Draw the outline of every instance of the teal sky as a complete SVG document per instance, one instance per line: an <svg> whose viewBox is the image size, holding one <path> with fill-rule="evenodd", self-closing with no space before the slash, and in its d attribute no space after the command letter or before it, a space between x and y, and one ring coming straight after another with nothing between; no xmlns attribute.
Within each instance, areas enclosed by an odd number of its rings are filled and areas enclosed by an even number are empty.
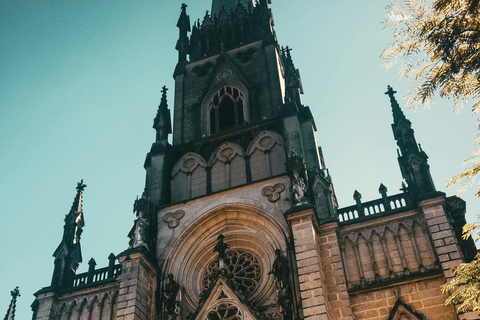
<svg viewBox="0 0 480 320"><path fill-rule="evenodd" d="M83 178L88 186L84 194L84 212L86 223L82 237L83 263L78 272L86 272L90 257L96 258L98 268L106 266L110 252L118 254L128 246L127 234L134 220L132 209L134 199L143 192L144 176L143 162L156 135L152 127L163 84L173 90L173 73L177 56L174 48L178 34L176 26L182 0L109 1L0 0L0 193L0 255L3 259L0 271L0 317L6 312L10 299L9 291L19 286L22 294L17 303L17 319L30 319L34 291L50 284L53 267L52 254L61 240L64 216L68 213L74 197L76 183ZM302 101L312 109L318 130L317 137L333 179L340 207L353 204L352 194L356 188L366 201L379 198L378 187L383 182L391 194L399 193L401 176L396 157L396 146L391 129L392 118L388 97L384 95L388 83L398 91L397 98L402 106L402 96L410 82L398 76L396 70L385 71L381 66L380 52L391 40L391 30L381 30L388 1L328 1L310 0L298 1L272 0L272 7L278 39L281 45L293 47L292 54L296 67L300 69L305 93ZM429 156L432 175L438 189L454 196L456 189L445 190L445 182L461 169L474 147L472 139L476 133L475 120L468 109L458 115L452 111L453 101L438 101L431 109L414 112L404 107L405 114L412 121L417 140ZM191 0L187 9L192 23L210 10L211 0ZM474 198L473 186L463 198L467 201L468 220L473 221L480 212L480 202ZM174 105L170 89L169 104Z"/></svg>

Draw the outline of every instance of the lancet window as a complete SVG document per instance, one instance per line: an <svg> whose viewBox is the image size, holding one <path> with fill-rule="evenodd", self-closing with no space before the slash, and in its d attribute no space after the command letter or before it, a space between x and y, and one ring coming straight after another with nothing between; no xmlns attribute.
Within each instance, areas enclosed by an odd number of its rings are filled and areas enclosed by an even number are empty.
<svg viewBox="0 0 480 320"><path fill-rule="evenodd" d="M208 108L209 130L210 134L214 134L234 127L244 125L245 123L245 113L246 101L244 94L238 89L232 86L224 86L214 95L209 103Z"/></svg>

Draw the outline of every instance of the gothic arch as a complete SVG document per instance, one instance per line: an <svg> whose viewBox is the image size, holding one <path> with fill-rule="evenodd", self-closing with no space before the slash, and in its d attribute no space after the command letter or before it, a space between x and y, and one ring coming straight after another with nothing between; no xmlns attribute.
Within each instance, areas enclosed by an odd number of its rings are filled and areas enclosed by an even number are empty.
<svg viewBox="0 0 480 320"><path fill-rule="evenodd" d="M240 145L230 142L225 142L216 149L211 156L208 163L211 168L212 182L212 192L214 192L244 184L247 182L246 175L245 151L243 149Z"/></svg>
<svg viewBox="0 0 480 320"><path fill-rule="evenodd" d="M207 170L206 172L207 163L204 158L200 155L192 152L188 152L177 161L171 172L171 182L172 202L175 202L199 196L206 194L207 178Z"/></svg>
<svg viewBox="0 0 480 320"><path fill-rule="evenodd" d="M283 138L276 132L265 130L255 137L247 148L247 154L250 158L250 167L252 178L252 182L280 174L287 172L285 167L286 158Z"/></svg>
<svg viewBox="0 0 480 320"><path fill-rule="evenodd" d="M249 92L246 86L242 83L233 79L226 79L213 86L205 96L201 104L201 111L202 135L205 136L214 134L219 132L218 129L218 123L212 123L212 121L218 121L219 119L217 114L216 117L212 117L210 111L211 107L218 108L224 98L227 97L232 100L234 104L241 100L243 101L241 112L235 109L235 126L248 123L250 121L249 102ZM227 88L230 88L231 93L227 93ZM237 95L234 94L233 89L237 90ZM213 101L217 95L218 101ZM211 130L214 125L217 129ZM212 103L217 105L213 107ZM223 88L224 92L221 92ZM236 109L237 105L234 106Z"/></svg>
<svg viewBox="0 0 480 320"><path fill-rule="evenodd" d="M220 205L205 212L205 214L182 233L172 246L172 251L168 253L163 274L173 273L174 277L184 288L185 296L183 297L190 310L194 310L199 305L199 298L202 288L202 274L209 263L218 256L213 251L219 234L223 234L225 238L225 243L229 244L231 250L243 250L251 253L258 257L262 272L258 287L249 298L259 305L264 303L274 294L275 288L273 281L273 277L268 275L275 257L275 249L286 250L287 243L286 230L270 215L256 206L234 203Z"/></svg>

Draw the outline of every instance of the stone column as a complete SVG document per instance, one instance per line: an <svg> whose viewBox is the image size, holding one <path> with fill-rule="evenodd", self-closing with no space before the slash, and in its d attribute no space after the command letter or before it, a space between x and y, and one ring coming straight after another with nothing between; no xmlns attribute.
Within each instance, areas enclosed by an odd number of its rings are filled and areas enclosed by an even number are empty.
<svg viewBox="0 0 480 320"><path fill-rule="evenodd" d="M157 270L156 266L148 257L148 252L143 246L125 251L118 256L119 261L122 266L122 270L118 300L118 305L117 309L116 320L136 320L153 319L155 314L155 298Z"/></svg>

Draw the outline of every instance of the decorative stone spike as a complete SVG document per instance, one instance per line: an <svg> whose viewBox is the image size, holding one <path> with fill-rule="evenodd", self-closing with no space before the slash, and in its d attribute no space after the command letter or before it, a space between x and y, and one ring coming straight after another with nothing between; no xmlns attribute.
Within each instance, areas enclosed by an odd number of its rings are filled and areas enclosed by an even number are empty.
<svg viewBox="0 0 480 320"><path fill-rule="evenodd" d="M354 200L356 201L357 209L359 217L364 216L365 216L362 203L361 204L361 199L362 197L360 193L356 190L355 191L353 195Z"/></svg>
<svg viewBox="0 0 480 320"><path fill-rule="evenodd" d="M390 204L388 200L387 191L388 191L386 186L381 183L379 187L379 193L380 193L382 197L382 201L385 210L389 210L391 209Z"/></svg>

